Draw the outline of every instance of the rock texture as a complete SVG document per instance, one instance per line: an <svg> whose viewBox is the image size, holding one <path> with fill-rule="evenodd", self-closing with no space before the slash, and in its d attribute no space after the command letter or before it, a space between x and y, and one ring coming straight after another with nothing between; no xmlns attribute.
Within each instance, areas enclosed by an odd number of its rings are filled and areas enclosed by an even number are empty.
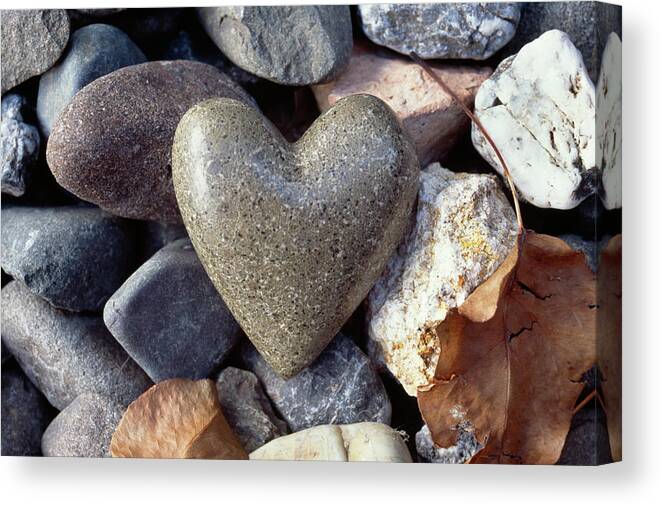
<svg viewBox="0 0 661 505"><path fill-rule="evenodd" d="M414 148L389 108L378 98L359 94L340 101L316 121L299 141L290 145L257 110L233 100L209 100L190 109L179 124L173 147L173 175L178 202L192 241L204 267L243 330L278 373L291 377L313 361L330 341L368 293L403 234L416 195L419 170Z"/></svg>
<svg viewBox="0 0 661 505"><path fill-rule="evenodd" d="M587 405L577 413L574 417L561 454L557 464L562 465L600 465L612 462L608 431L605 416L602 410L591 405Z"/></svg>
<svg viewBox="0 0 661 505"><path fill-rule="evenodd" d="M357 94L370 94L381 99L391 107L414 142L421 165L444 158L461 135L467 131L470 123L458 104L431 79L420 66L408 59L379 50L372 46L356 44L348 66L333 82L314 86L314 93L320 109L325 112L339 100L347 96ZM481 83L491 75L489 67L472 67L432 63L434 70L468 107L472 108L474 97Z"/></svg>
<svg viewBox="0 0 661 505"><path fill-rule="evenodd" d="M238 437L246 451L251 452L257 449L273 439L288 434L289 430L287 425L274 411L269 399L263 390L257 377L251 372L232 367L226 367L220 374L216 382L220 404L223 412L230 426Z"/></svg>
<svg viewBox="0 0 661 505"><path fill-rule="evenodd" d="M39 133L36 127L26 123L23 117L23 111L26 106L26 100L21 95L11 94L3 97L1 105L0 142L0 161L1 187L2 193L6 193L17 197L22 196L25 192L31 177L31 170L39 155L40 139Z"/></svg>
<svg viewBox="0 0 661 505"><path fill-rule="evenodd" d="M120 30L112 26L103 24L92 24L79 29L72 34L68 48L60 62L40 77L37 105L37 114L42 132L47 138L59 113L63 111L77 92L89 83L100 77L120 68L145 62L146 58L140 49Z"/></svg>
<svg viewBox="0 0 661 505"><path fill-rule="evenodd" d="M2 64L1 83L1 90L2 94L32 77L40 75L51 67L58 59L65 49L69 36L70 22L66 11L62 9L51 9L35 10L2 10L1 41Z"/></svg>
<svg viewBox="0 0 661 505"><path fill-rule="evenodd" d="M226 56L238 66L258 76L286 85L304 85L326 81L339 73L349 60L352 44L352 34L350 10L348 6L323 6L306 5L302 6L280 6L210 7L198 9L200 20L207 33Z"/></svg>
<svg viewBox="0 0 661 505"><path fill-rule="evenodd" d="M106 325L112 334L133 359L141 366L154 382L160 382L169 378L180 378L199 379L208 377L217 366L223 361L238 339L239 327L218 294L199 261L188 239L181 239L171 243L159 251L130 276L108 301L104 309L103 317Z"/></svg>
<svg viewBox="0 0 661 505"><path fill-rule="evenodd" d="M119 69L96 80L77 93L69 105L58 117L48 142L47 151L48 163L58 183L82 199L96 204L112 213L125 217L175 222L180 219L171 179L170 160L173 136L179 120L192 105L211 97L228 97L252 104L252 99L226 76L211 66L189 61L150 62Z"/></svg>
<svg viewBox="0 0 661 505"><path fill-rule="evenodd" d="M598 177L595 156L595 88L587 73L580 54L563 31L552 30L522 48L518 54L503 61L492 76L480 87L475 100L475 112L504 156L521 197L536 206L563 209L573 208L596 191ZM502 168L491 148L474 124L472 130L473 144L483 157L502 175Z"/></svg>
<svg viewBox="0 0 661 505"><path fill-rule="evenodd" d="M2 208L1 261L2 269L16 279L21 281L35 294L43 298L56 307L76 311L100 311L107 300L129 275L134 268L137 249L132 224L95 208L73 206L51 207L15 207Z"/></svg>
<svg viewBox="0 0 661 505"><path fill-rule="evenodd" d="M363 30L372 41L404 54L414 52L423 58L453 58L483 60L488 58L501 48L514 36L520 16L520 5L516 3L504 3L440 3L418 4L366 4L358 7Z"/></svg>
<svg viewBox="0 0 661 505"><path fill-rule="evenodd" d="M43 435L41 442L43 456L100 458L109 456L109 448L112 435L122 417L123 409L109 398L93 393L84 393L79 396L63 410L58 415L50 424Z"/></svg>
<svg viewBox="0 0 661 505"><path fill-rule="evenodd" d="M462 428L461 430L458 442L455 446L444 448L437 447L432 441L430 432L427 425L423 425L420 431L416 434L415 439L416 448L419 458L425 462L448 464L462 464L467 462L478 452L482 449L482 446L477 440L473 432Z"/></svg>
<svg viewBox="0 0 661 505"><path fill-rule="evenodd" d="M34 295L21 282L13 281L2 288L2 339L30 379L43 393L52 405L61 410L71 403L77 396L85 392L94 392L108 396L122 405L127 405L151 385L151 381L112 337L105 327L100 317L74 314L55 309L46 302Z"/></svg>
<svg viewBox="0 0 661 505"><path fill-rule="evenodd" d="M368 359L351 339L340 333L319 357L315 362L290 379L283 379L272 369L252 346L246 345L241 351L246 366L258 376L277 409L293 431L299 431L313 426L325 424L343 424L370 421L388 424L391 418L391 404L380 378Z"/></svg>
<svg viewBox="0 0 661 505"><path fill-rule="evenodd" d="M56 412L37 388L30 381L16 363L2 364L1 412L1 450L2 456L41 456L40 442L43 433Z"/></svg>
<svg viewBox="0 0 661 505"><path fill-rule="evenodd" d="M408 463L412 462L409 452L400 434L388 426L383 424L367 422L341 426L333 425L318 426L276 439L250 454L250 460L305 460L328 461L368 461L377 462Z"/></svg>
<svg viewBox="0 0 661 505"><path fill-rule="evenodd" d="M514 213L494 176L471 174L455 174L434 163L422 171L418 199L417 213L404 240L390 260L382 276L371 290L368 299L367 327L369 338L368 348L371 356L379 363L386 366L401 383L408 394L415 397L418 387L426 385L433 376L440 352L434 327L444 320L449 310L462 304L469 294L493 272L507 256L516 240L517 227Z"/></svg>

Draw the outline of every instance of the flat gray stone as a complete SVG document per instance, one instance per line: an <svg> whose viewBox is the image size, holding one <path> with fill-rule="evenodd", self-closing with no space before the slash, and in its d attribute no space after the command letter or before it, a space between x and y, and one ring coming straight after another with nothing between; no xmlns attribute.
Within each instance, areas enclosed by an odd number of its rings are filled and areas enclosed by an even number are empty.
<svg viewBox="0 0 661 505"><path fill-rule="evenodd" d="M251 372L232 367L226 367L220 374L216 382L219 398L223 413L230 426L239 438L247 452L251 452L264 445L273 439L288 434L289 430L287 424L277 416L257 377Z"/></svg>
<svg viewBox="0 0 661 505"><path fill-rule="evenodd" d="M270 398L293 432L319 425L330 424L347 424L363 422L375 422L389 424L391 419L391 404L382 381L369 359L350 338L342 334L338 334L316 361L291 379L283 379L274 371L251 345L245 345L241 350L241 355L247 368L258 376Z"/></svg>
<svg viewBox="0 0 661 505"><path fill-rule="evenodd" d="M198 8L199 18L207 33L225 55L238 66L251 73L281 84L292 85L305 85L327 81L336 76L349 61L352 45L352 30L349 6L307 6L271 6L217 7Z"/></svg>
<svg viewBox="0 0 661 505"><path fill-rule="evenodd" d="M1 104L0 145L0 158L1 188L2 192L17 197L22 196L25 192L31 178L33 166L38 159L40 143L40 136L36 127L25 122L23 118L23 111L26 106L25 98L16 94L3 96Z"/></svg>
<svg viewBox="0 0 661 505"><path fill-rule="evenodd" d="M104 309L104 320L109 330L128 353L156 383L171 378L201 379L208 377L223 361L237 341L240 329L202 267L189 240L183 239L171 243L159 251L130 276L108 301Z"/></svg>
<svg viewBox="0 0 661 505"><path fill-rule="evenodd" d="M109 398L93 393L83 393L77 397L63 410L55 418L48 426L41 440L41 448L44 456L53 457L80 457L97 458L110 456L109 448L113 432L121 420L123 413L123 409Z"/></svg>
<svg viewBox="0 0 661 505"><path fill-rule="evenodd" d="M125 33L113 26L102 24L92 24L76 30L72 35L67 49L62 59L53 67L40 77L37 104L37 115L41 129L45 136L49 136L56 118L69 103L75 94L86 85L98 78L120 68L145 62L146 58L142 52L129 38Z"/></svg>
<svg viewBox="0 0 661 505"><path fill-rule="evenodd" d="M15 362L3 363L2 367L1 408L1 450L2 456L36 456L41 455L40 447L42 434L56 413L55 409L49 405L48 401L32 383Z"/></svg>
<svg viewBox="0 0 661 505"><path fill-rule="evenodd" d="M370 95L352 95L342 100L315 121L299 141L291 145L259 111L234 100L223 99L209 100L190 109L179 124L173 147L173 178L181 213L201 262L243 330L277 372L290 378L316 359L365 297L404 235L418 187L419 167L412 141L403 131L392 111L382 101Z"/></svg>
<svg viewBox="0 0 661 505"><path fill-rule="evenodd" d="M29 207L16 206L2 208L1 253L1 268L15 278L21 281L35 294L45 299L55 307L76 311L100 311L107 300L132 272L135 265L137 249L132 223L113 216L97 208L74 206L50 207Z"/></svg>
<svg viewBox="0 0 661 505"><path fill-rule="evenodd" d="M65 49L69 36L70 22L66 11L62 9L35 10L3 10L1 18L1 47L2 59L1 90L2 94L17 85L48 70L58 59Z"/></svg>
<svg viewBox="0 0 661 505"><path fill-rule="evenodd" d="M358 6L359 13L363 29L368 38L374 42L404 54L414 52L422 58L463 59L483 60L488 58L501 48L514 36L520 16L520 3L440 3L418 4L366 4Z"/></svg>
<svg viewBox="0 0 661 505"><path fill-rule="evenodd" d="M59 184L82 199L94 203L114 214L129 218L173 222L180 222L180 216L172 185L170 164L172 141L179 120L192 105L209 98L228 97L253 105L252 99L236 84L212 66L190 61L170 61L166 62L150 62L119 69L95 80L75 95L68 107L58 116L48 141L47 150L48 165Z"/></svg>
<svg viewBox="0 0 661 505"><path fill-rule="evenodd" d="M126 353L107 330L101 317L71 313L56 309L32 293L20 281L13 281L2 288L2 339L32 382L39 388L53 406L61 410L71 403L77 396L85 392L94 392L108 396L123 406L127 405L153 384L144 372Z"/></svg>

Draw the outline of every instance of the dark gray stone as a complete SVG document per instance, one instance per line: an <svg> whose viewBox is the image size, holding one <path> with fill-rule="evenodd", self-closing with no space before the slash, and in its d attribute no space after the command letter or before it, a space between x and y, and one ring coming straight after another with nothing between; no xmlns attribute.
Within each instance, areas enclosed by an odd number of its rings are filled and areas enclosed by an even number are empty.
<svg viewBox="0 0 661 505"><path fill-rule="evenodd" d="M192 241L205 269L244 331L279 374L290 377L312 362L332 339L370 290L405 232L418 187L419 168L413 143L401 128L392 111L380 100L370 95L353 95L337 102L334 107L317 119L300 140L292 145L255 109L229 99L209 100L190 109L179 124L173 147L173 177L179 205Z"/></svg>
<svg viewBox="0 0 661 505"><path fill-rule="evenodd" d="M348 62L352 47L352 32L349 6L307 6L276 6L210 7L198 9L200 20L207 33L224 54L239 67L258 76L286 85L306 85L330 80L339 73Z"/></svg>
<svg viewBox="0 0 661 505"><path fill-rule="evenodd" d="M591 270L596 273L598 268L600 254L602 250L608 243L611 237L606 235L599 240L586 240L577 235L563 235L559 237L574 249L581 252L585 255L587 263Z"/></svg>
<svg viewBox="0 0 661 505"><path fill-rule="evenodd" d="M239 327L206 274L189 240L183 239L167 245L134 272L108 301L104 309L104 319L106 326L128 353L146 372L156 382L176 377L194 379L206 378L223 361L238 339Z"/></svg>
<svg viewBox="0 0 661 505"><path fill-rule="evenodd" d="M150 62L123 68L95 80L76 94L68 107L58 116L47 145L48 164L59 184L82 199L96 204L112 213L125 217L178 223L181 219L172 185L170 163L172 141L179 120L192 105L211 97L230 97L252 105L252 99L236 84L212 66L190 61L169 61L165 62Z"/></svg>
<svg viewBox="0 0 661 505"><path fill-rule="evenodd" d="M77 396L85 392L94 392L108 396L122 405L127 405L148 388L152 383L144 372L126 353L107 330L101 317L76 314L56 309L32 293L20 281L13 281L2 288L2 339L32 382L40 389L52 405L61 410L71 403Z"/></svg>
<svg viewBox="0 0 661 505"><path fill-rule="evenodd" d="M264 445L273 439L290 433L287 425L274 411L269 399L263 390L256 376L251 372L232 367L228 367L221 372L216 382L219 398L224 415L233 430L239 438L247 452L251 452Z"/></svg>
<svg viewBox="0 0 661 505"><path fill-rule="evenodd" d="M501 48L514 36L520 16L520 4L516 3L447 3L412 4L365 4L358 7L363 29L368 38L378 44L407 55L413 51L422 58L465 59L483 60L488 58Z"/></svg>
<svg viewBox="0 0 661 505"><path fill-rule="evenodd" d="M574 465L589 466L605 464L612 462L608 432L605 416L602 410L593 404L586 406L575 414L560 457L556 465Z"/></svg>
<svg viewBox="0 0 661 505"><path fill-rule="evenodd" d="M424 425L416 434L415 439L415 444L420 462L425 462L447 464L462 464L467 462L477 453L484 447L477 440L472 430L460 429L457 444L446 448L440 448L436 446L432 440L428 425Z"/></svg>
<svg viewBox="0 0 661 505"><path fill-rule="evenodd" d="M112 436L123 415L123 408L118 405L108 398L94 393L83 393L77 397L63 410L58 414L45 431L41 440L41 448L44 456L65 457L82 457L97 458L110 456L109 449Z"/></svg>
<svg viewBox="0 0 661 505"><path fill-rule="evenodd" d="M142 233L141 250L140 255L142 259L141 263L143 263L161 249L168 244L182 238L189 238L184 225L182 223L170 224L151 221L146 221L142 223Z"/></svg>
<svg viewBox="0 0 661 505"><path fill-rule="evenodd" d="M252 346L247 344L241 349L241 354L247 368L258 376L270 398L293 432L324 424L347 424L363 422L376 422L389 424L391 419L391 404L381 379L368 358L351 339L339 333L316 361L291 379L283 379L272 369Z"/></svg>
<svg viewBox="0 0 661 505"><path fill-rule="evenodd" d="M39 156L40 138L39 133L36 127L26 123L23 118L23 110L26 105L26 99L19 95L11 94L2 98L1 106L0 141L0 158L1 188L2 192L18 197L23 195L31 178L31 171Z"/></svg>
<svg viewBox="0 0 661 505"><path fill-rule="evenodd" d="M74 206L52 207L29 207L16 206L2 208L1 253L2 269L25 284L34 293L45 299L55 307L76 311L100 311L107 300L133 270L135 264L137 248L131 223L104 212L97 208Z"/></svg>
<svg viewBox="0 0 661 505"><path fill-rule="evenodd" d="M30 381L16 363L12 362L2 365L1 407L1 456L37 456L41 454L40 446L42 434L56 413L46 399Z"/></svg>
<svg viewBox="0 0 661 505"><path fill-rule="evenodd" d="M498 56L500 59L518 52L524 45L534 40L549 30L557 29L567 33L574 45L581 53L591 79L596 83L600 68L601 57L610 32L616 32L622 39L622 6L599 2L581 1L579 2L527 2L522 5L520 22L515 36Z"/></svg>
<svg viewBox="0 0 661 505"><path fill-rule="evenodd" d="M1 18L1 51L2 57L1 90L2 94L17 85L48 70L58 59L65 49L69 36L70 22L66 11L61 9L34 10L3 10Z"/></svg>
<svg viewBox="0 0 661 505"><path fill-rule="evenodd" d="M92 24L79 29L72 34L66 53L60 62L40 77L37 105L37 115L42 132L48 137L57 116L69 103L75 94L86 85L98 78L120 68L145 62L146 58L140 49L118 28L103 24Z"/></svg>

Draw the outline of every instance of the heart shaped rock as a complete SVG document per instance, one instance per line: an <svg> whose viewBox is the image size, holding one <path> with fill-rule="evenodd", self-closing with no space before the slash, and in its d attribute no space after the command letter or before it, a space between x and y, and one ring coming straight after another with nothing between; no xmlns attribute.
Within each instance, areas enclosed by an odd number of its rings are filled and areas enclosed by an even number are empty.
<svg viewBox="0 0 661 505"><path fill-rule="evenodd" d="M340 101L314 123L301 139L291 145L257 110L235 100L220 98L199 103L185 114L176 131L172 155L175 192L187 230L204 267L238 322L266 360L280 374L289 378L311 363L334 337L374 284L404 233L418 188L419 166L413 145L386 104L371 95L353 95Z"/></svg>

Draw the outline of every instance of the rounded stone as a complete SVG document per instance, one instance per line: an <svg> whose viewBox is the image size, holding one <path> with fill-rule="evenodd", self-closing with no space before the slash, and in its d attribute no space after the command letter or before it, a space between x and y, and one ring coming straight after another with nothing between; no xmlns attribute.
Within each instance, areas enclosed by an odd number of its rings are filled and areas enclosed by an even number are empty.
<svg viewBox="0 0 661 505"><path fill-rule="evenodd" d="M286 85L306 85L332 79L348 62L352 45L352 30L349 6L321 6L308 5L304 6L258 6L198 8L200 20L207 33L226 56L239 67L258 76Z"/></svg>
<svg viewBox="0 0 661 505"><path fill-rule="evenodd" d="M25 122L23 116L23 111L26 106L26 98L16 94L4 95L1 104L1 111L2 119L0 125L0 156L1 186L2 192L16 197L23 196L32 177L32 169L39 156L40 138L39 133L36 127Z"/></svg>
<svg viewBox="0 0 661 505"><path fill-rule="evenodd" d="M98 78L120 68L145 62L146 58L140 49L120 30L112 26L103 24L92 24L79 29L72 34L68 48L62 60L40 77L37 105L37 115L42 132L47 138L58 115L68 104L76 93L86 85Z"/></svg>
<svg viewBox="0 0 661 505"><path fill-rule="evenodd" d="M47 158L49 166L59 184L82 199L96 204L114 214L129 218L177 222L180 218L172 185L170 163L172 141L177 124L185 112L196 103L212 97L229 97L252 105L252 99L236 84L212 66L190 61L170 61L166 62L150 62L119 69L94 81L78 92L57 119L47 145Z"/></svg>
<svg viewBox="0 0 661 505"><path fill-rule="evenodd" d="M392 111L381 100L368 95L354 95L341 100L315 122L298 142L291 144L255 109L234 100L223 99L209 100L190 109L179 124L173 147L173 175L177 197L188 232L205 269L244 331L275 370L288 378L301 370L318 356L365 297L404 234L417 190L419 169L413 143L403 131Z"/></svg>

